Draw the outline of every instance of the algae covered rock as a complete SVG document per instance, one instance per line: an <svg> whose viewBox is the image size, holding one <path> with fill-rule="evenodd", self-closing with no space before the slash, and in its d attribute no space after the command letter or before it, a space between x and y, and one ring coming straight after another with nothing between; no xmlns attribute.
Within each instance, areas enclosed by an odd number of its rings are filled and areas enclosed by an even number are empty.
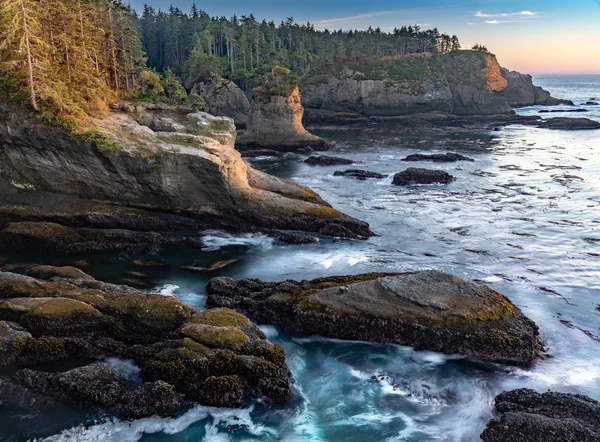
<svg viewBox="0 0 600 442"><path fill-rule="evenodd" d="M600 440L600 403L584 395L553 392L539 393L533 390L524 388L500 393L495 399L496 410L501 414L501 418L491 420L481 435L481 439L485 442L563 442L567 441L588 442L594 442Z"/></svg>
<svg viewBox="0 0 600 442"><path fill-rule="evenodd" d="M263 332L246 317L230 309L220 308L199 312L171 296L145 293L125 286L103 283L72 267L37 266L30 269L29 273L46 279L0 272L0 365L24 369L16 372L11 380L20 386L6 385L6 391L14 393L15 401L28 402L29 391L41 393L78 407L98 408L127 417L137 418L153 414L172 414L182 407L185 399L212 405L235 407L256 399L272 402L285 402L291 393L283 348L269 342ZM113 369L105 364L94 364L63 372L35 370L35 366L57 362L64 364L80 364L82 360L97 360L107 358L128 358L139 367L143 384L135 390L129 390L127 385Z"/></svg>
<svg viewBox="0 0 600 442"><path fill-rule="evenodd" d="M541 350L537 326L504 296L487 287L475 285L455 276L435 271L401 274L369 274L341 277L322 278L311 281L274 283L248 279L213 278L207 287L209 305L234 308L248 314L255 322L276 324L293 333L304 335L315 334L334 338L393 343L412 346L417 349L469 355L492 361L526 365L535 361Z"/></svg>
<svg viewBox="0 0 600 442"><path fill-rule="evenodd" d="M403 186L415 184L449 184L455 180L453 176L442 170L434 170L419 168L409 168L404 171L396 174L395 173L392 184L394 185Z"/></svg>

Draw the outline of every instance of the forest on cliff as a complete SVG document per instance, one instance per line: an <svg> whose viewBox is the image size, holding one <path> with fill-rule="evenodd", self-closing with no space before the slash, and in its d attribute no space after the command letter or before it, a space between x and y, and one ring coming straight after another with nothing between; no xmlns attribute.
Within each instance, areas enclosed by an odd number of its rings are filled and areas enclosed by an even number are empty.
<svg viewBox="0 0 600 442"><path fill-rule="evenodd" d="M423 30L417 25L399 27L389 34L378 28L359 31L319 30L310 23L298 24L291 17L277 25L273 22L259 21L253 16L211 17L194 5L188 14L173 6L166 12L145 6L141 14L117 0L4 0L0 7L0 93L13 102L28 102L34 109L55 115L81 118L106 115L109 104L118 96L127 96L144 100L185 101L202 104L202 98L187 93L183 86L189 90L197 81L214 76L230 78L250 87L260 81L261 76L277 67L286 68L298 75L306 74L315 66L367 56L385 57L427 52L444 54L461 48L458 37L440 33L437 29Z"/></svg>

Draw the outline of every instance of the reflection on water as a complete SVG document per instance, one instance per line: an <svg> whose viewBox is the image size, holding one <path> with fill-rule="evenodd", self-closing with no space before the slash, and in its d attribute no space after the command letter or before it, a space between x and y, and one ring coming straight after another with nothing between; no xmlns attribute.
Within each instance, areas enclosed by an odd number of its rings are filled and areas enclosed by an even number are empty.
<svg viewBox="0 0 600 442"><path fill-rule="evenodd" d="M392 127L378 130L324 130L317 134L338 141L333 154L359 161L357 167L385 174L389 177L364 181L332 176L337 167L312 167L303 163L301 155L255 161L257 167L313 188L334 206L355 217L368 221L378 235L364 242L322 238L313 245L289 246L262 235L235 236L209 231L197 247L159 249L140 258L168 261L171 269L145 269L166 296L174 295L201 309L204 305L204 285L210 276L256 277L269 280L305 279L334 274L429 269L438 269L483 282L509 297L539 324L547 349L553 355L530 368L503 367L462 358L415 351L406 347L292 337L266 326L270 339L284 346L296 394L287 406L274 409L258 403L239 411L196 406L177 419L150 418L127 424L114 419L70 430L48 440L239 441L255 440L316 441L475 441L492 413L493 397L502 390L524 386L582 393L600 400L600 344L585 333L599 334L597 305L600 301L600 137L597 132L562 132L517 126L492 132L428 130L397 134ZM400 187L390 186L392 175L411 165L443 169L458 178L452 185ZM87 256L95 277L117 280L134 267L130 260L141 256L124 253ZM441 164L401 162L408 153L458 151L476 161ZM241 261L212 275L195 274L178 269L195 261L206 263L234 258ZM46 425L45 421L24 419L23 426L30 422ZM560 321L570 321L572 328Z"/></svg>

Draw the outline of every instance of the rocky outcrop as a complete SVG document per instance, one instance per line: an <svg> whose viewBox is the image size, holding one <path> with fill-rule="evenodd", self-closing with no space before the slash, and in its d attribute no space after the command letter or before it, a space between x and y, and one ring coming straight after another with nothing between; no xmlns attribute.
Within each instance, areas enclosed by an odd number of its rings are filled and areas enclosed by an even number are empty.
<svg viewBox="0 0 600 442"><path fill-rule="evenodd" d="M144 293L130 287L103 283L77 269L45 266L29 269L33 277L0 272L0 365L9 367L8 373L14 373L12 380L0 385L0 391L8 391L15 401L24 404L34 401L39 394L85 409L98 408L130 418L177 412L184 405L181 397L208 405L234 407L255 399L262 399L272 402L285 402L289 396L288 372L282 348L269 342L262 331L241 314L222 308L199 312L170 296ZM60 362L72 366L90 359L103 360L107 358L130 359L139 367L141 379L136 385L130 385L109 365L102 363L81 366L65 372L49 369L47 363ZM36 369L38 364L46 364L43 372Z"/></svg>
<svg viewBox="0 0 600 442"><path fill-rule="evenodd" d="M311 156L307 158L304 162L311 165L329 166L338 165L347 165L354 164L354 161L344 158L322 155L317 156Z"/></svg>
<svg viewBox="0 0 600 442"><path fill-rule="evenodd" d="M468 161L474 161L473 159L459 154L453 153L446 153L444 154L412 154L402 159L402 161L411 162L427 161L443 163L447 162Z"/></svg>
<svg viewBox="0 0 600 442"><path fill-rule="evenodd" d="M539 127L550 129L561 130L595 130L600 129L600 123L596 121L586 118L578 118L558 117L554 117L556 118L551 118L540 123Z"/></svg>
<svg viewBox="0 0 600 442"><path fill-rule="evenodd" d="M600 440L600 403L584 395L552 392L547 392L542 394L530 389L519 389L499 394L495 400L496 410L501 413L500 419L494 419L489 422L481 437L484 442L563 442L568 441L591 442Z"/></svg>
<svg viewBox="0 0 600 442"><path fill-rule="evenodd" d="M355 178L359 180L365 180L369 178L384 178L387 176L385 175L374 172L357 169L349 169L344 171L335 171L333 176L347 176Z"/></svg>
<svg viewBox="0 0 600 442"><path fill-rule="evenodd" d="M251 110L251 106L250 102L242 90L232 81L221 78L215 78L201 82L196 83L192 91L203 97L206 102L205 111L216 116L225 116L233 119L237 128L245 128L247 124L247 120Z"/></svg>
<svg viewBox="0 0 600 442"><path fill-rule="evenodd" d="M276 324L294 334L323 336L344 339L393 343L412 346L417 349L469 355L492 361L520 364L528 364L535 361L541 350L537 326L504 296L484 286L477 286L457 277L435 271L424 271L415 273L393 274L370 274L322 278L311 281L264 282L252 279L213 278L207 287L209 305L233 308L244 312L258 322Z"/></svg>
<svg viewBox="0 0 600 442"><path fill-rule="evenodd" d="M426 54L402 56L335 63L321 67L310 73L303 79L302 102L307 109L316 109L344 113L357 113L368 116L392 116L435 111L452 113L452 96L440 58Z"/></svg>
<svg viewBox="0 0 600 442"><path fill-rule="evenodd" d="M557 105L562 104L573 105L573 101L557 99L551 96L551 94L540 87L534 85L531 75L521 73L502 68L501 73L503 77L507 82L507 86L502 92L502 94L513 108L537 105Z"/></svg>
<svg viewBox="0 0 600 442"><path fill-rule="evenodd" d="M259 147L266 147L278 150L287 151L309 148L319 150L327 149L327 142L323 139L309 133L304 127L302 121L304 109L301 103L300 91L293 74L286 72L274 72L267 78L263 84L253 90L252 99L252 108L247 120L247 130L241 133L237 141L238 147L243 150Z"/></svg>
<svg viewBox="0 0 600 442"><path fill-rule="evenodd" d="M499 64L494 55L475 51L457 51L444 55L443 62L453 99L452 113L459 115L479 115L508 114L513 112L508 103L501 93L507 86L507 81L502 77Z"/></svg>
<svg viewBox="0 0 600 442"><path fill-rule="evenodd" d="M303 230L319 232L329 224L340 224L354 237L371 235L367 224L348 217L333 209L310 189L266 174L247 166L234 148L236 133L232 119L165 105L122 103L107 119L94 121L95 130L82 133L72 133L43 124L34 118L0 122L0 185L14 188L15 192L0 195L1 213L11 213L9 220L30 220L33 211L21 205L24 200L37 202L35 207L47 204L47 198L38 197L34 194L54 195L56 202L65 197L97 201L130 208L116 211L141 217L143 211L168 213L187 216L207 224ZM5 227L0 222L0 230L12 234L29 230L20 226ZM56 212L50 205L43 220L51 219ZM80 202L75 205L85 213L87 205ZM72 210L70 204L63 204L66 210ZM165 218L158 223L169 224Z"/></svg>
<svg viewBox="0 0 600 442"><path fill-rule="evenodd" d="M449 184L455 180L453 176L442 170L434 170L419 168L409 168L404 171L398 173L394 175L392 184L394 185L403 186L415 184L432 184L436 183L443 184Z"/></svg>

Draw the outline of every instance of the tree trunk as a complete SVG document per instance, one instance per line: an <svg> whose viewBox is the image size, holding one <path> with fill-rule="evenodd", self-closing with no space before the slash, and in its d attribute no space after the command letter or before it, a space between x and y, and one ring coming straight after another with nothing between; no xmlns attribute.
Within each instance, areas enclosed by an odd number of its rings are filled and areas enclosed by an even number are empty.
<svg viewBox="0 0 600 442"><path fill-rule="evenodd" d="M25 6L22 0L21 0L20 5L22 15L23 19L23 37L25 41L25 45L27 56L27 62L29 83L30 97L30 102L32 106L35 111L40 111L37 101L34 83L33 64L33 60L31 52L30 41L30 37L27 23Z"/></svg>

